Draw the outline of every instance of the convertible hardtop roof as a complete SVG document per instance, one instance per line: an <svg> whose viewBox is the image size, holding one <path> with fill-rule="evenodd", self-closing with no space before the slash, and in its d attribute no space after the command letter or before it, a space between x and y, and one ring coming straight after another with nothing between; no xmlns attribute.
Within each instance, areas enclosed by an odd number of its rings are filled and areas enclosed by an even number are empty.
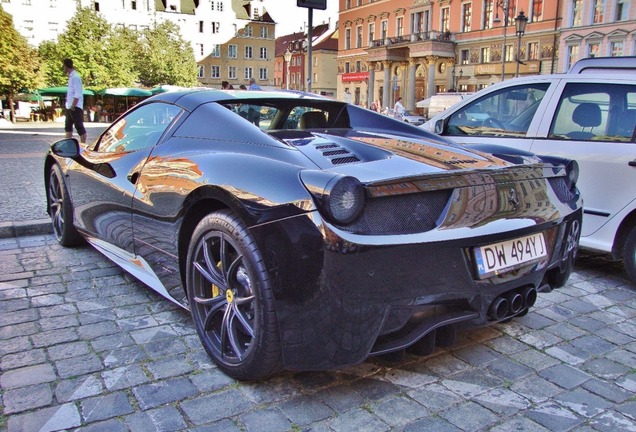
<svg viewBox="0 0 636 432"><path fill-rule="evenodd" d="M236 90L222 90L206 88L193 88L185 90L161 93L145 100L144 103L156 101L162 101L177 104L189 110L191 110L202 104L212 102L231 102L234 100L261 100L265 99L270 100L299 100L339 102L333 99L309 93L294 91L288 91L284 90L276 91Z"/></svg>

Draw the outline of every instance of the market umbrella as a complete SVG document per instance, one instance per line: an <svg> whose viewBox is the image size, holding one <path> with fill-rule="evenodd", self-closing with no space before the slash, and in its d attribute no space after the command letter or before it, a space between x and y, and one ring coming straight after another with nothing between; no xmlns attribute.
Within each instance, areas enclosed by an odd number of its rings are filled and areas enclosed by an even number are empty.
<svg viewBox="0 0 636 432"><path fill-rule="evenodd" d="M145 89L137 88L108 88L99 93L104 95L113 96L127 96L148 97L154 94L150 91Z"/></svg>
<svg viewBox="0 0 636 432"><path fill-rule="evenodd" d="M67 92L67 86L59 86L57 87L51 87L43 88L38 90L39 94L45 96L65 96ZM83 91L83 95L88 96L96 94L92 90L84 89Z"/></svg>
<svg viewBox="0 0 636 432"><path fill-rule="evenodd" d="M430 107L431 99L430 97L417 102L416 107L419 108L428 108Z"/></svg>

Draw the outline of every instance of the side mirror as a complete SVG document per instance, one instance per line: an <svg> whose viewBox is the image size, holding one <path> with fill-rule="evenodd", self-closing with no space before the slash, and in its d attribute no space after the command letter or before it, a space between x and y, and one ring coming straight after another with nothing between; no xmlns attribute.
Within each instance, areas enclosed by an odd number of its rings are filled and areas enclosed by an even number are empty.
<svg viewBox="0 0 636 432"><path fill-rule="evenodd" d="M62 140L55 143L51 146L52 153L60 157L71 158L76 158L79 154L79 144L76 138L69 138Z"/></svg>
<svg viewBox="0 0 636 432"><path fill-rule="evenodd" d="M441 135L443 131L444 125L444 120L442 119L435 121L434 130L434 132L439 135Z"/></svg>

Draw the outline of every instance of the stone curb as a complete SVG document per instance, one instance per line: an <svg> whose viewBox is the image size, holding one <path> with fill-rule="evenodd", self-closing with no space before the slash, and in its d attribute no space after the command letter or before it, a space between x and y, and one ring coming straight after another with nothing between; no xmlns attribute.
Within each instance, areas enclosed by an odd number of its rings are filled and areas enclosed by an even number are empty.
<svg viewBox="0 0 636 432"><path fill-rule="evenodd" d="M51 234L53 233L52 227L50 219L42 219L38 220L34 220L22 222L0 222L0 239L24 236Z"/></svg>

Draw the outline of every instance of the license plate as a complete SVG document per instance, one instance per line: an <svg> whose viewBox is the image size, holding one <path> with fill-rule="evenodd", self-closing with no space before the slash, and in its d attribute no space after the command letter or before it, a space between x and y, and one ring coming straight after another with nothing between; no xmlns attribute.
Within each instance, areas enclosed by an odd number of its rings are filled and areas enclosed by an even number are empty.
<svg viewBox="0 0 636 432"><path fill-rule="evenodd" d="M474 248L473 250L478 273L480 278L483 278L519 267L525 264L531 263L547 256L547 249L543 233L537 233L532 235L483 246Z"/></svg>

